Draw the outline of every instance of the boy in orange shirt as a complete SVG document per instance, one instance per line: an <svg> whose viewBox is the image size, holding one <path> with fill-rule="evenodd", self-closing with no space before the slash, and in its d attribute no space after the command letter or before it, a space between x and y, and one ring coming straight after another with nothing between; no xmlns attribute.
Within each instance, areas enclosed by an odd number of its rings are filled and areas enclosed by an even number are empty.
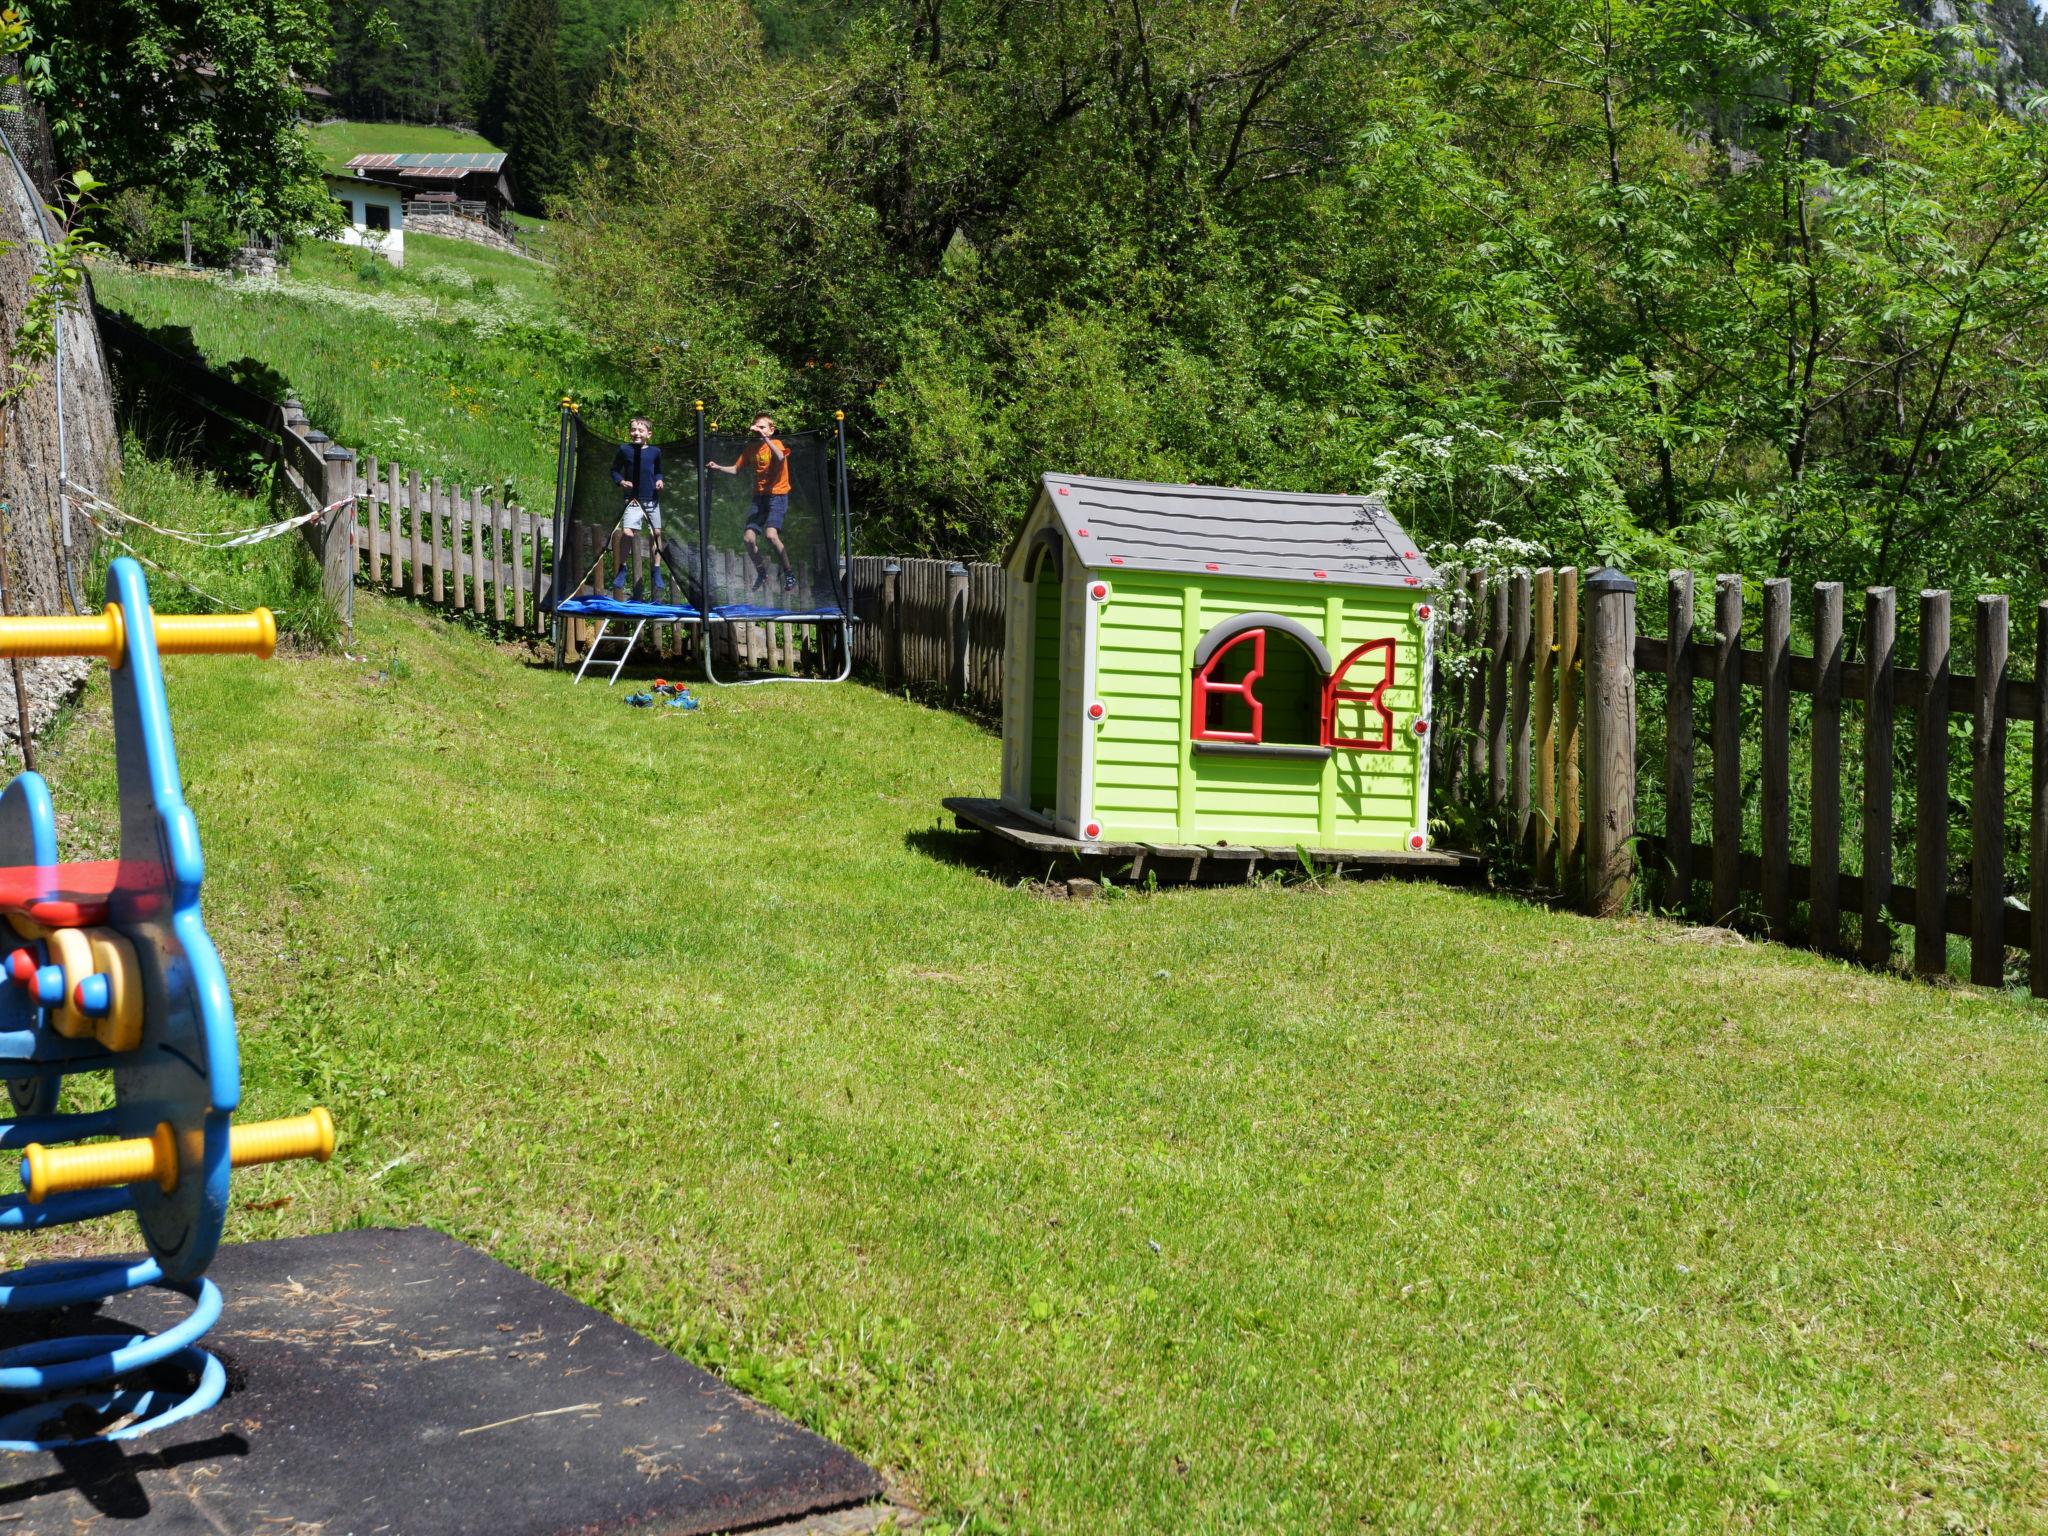
<svg viewBox="0 0 2048 1536"><path fill-rule="evenodd" d="M790 490L790 477L787 446L774 435L774 419L765 413L755 418L750 429L754 439L730 464L708 463L706 468L736 475L744 464L752 468L755 479L755 494L743 537L756 571L755 590L760 590L768 584L769 568L759 549L758 535L764 534L775 551L782 568L782 586L787 591L794 591L798 583L780 532L787 513Z"/></svg>

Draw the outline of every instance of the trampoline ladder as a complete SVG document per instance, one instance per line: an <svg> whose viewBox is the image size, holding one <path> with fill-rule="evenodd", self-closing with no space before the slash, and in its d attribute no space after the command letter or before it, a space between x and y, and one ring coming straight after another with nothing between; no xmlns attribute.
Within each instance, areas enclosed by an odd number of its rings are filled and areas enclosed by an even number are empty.
<svg viewBox="0 0 2048 1536"><path fill-rule="evenodd" d="M608 640L623 647L615 662L608 661L601 664L611 667L611 675L607 682L608 688L618 680L646 626L647 620L642 619L637 622L630 635L612 635L608 618L601 622L599 631L587 649L573 682L580 683L596 658L598 650Z"/></svg>

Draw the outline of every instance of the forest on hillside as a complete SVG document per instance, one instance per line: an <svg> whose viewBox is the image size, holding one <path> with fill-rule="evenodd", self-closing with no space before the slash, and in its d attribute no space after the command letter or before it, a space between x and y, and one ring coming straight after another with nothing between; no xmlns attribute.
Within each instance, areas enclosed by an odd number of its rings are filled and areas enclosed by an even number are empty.
<svg viewBox="0 0 2048 1536"><path fill-rule="evenodd" d="M345 104L383 68L414 71L449 103L477 104L488 131L541 165L563 302L660 416L679 422L697 397L726 414L770 408L801 425L849 409L870 546L968 556L999 551L1044 471L1389 493L1418 537L1536 556L2040 594L2048 590L2048 118L2036 80L2044 30L2024 0L1788 0L1750 11L1698 0L790 0L771 12L735 0L653 0L601 11L592 0L390 0L329 28L244 27L270 0L206 0L199 13L48 0L33 13L54 45L39 69L60 157L126 182L202 185L246 226L299 231L326 203L293 117L293 79L331 78ZM231 42L268 94L187 93L192 130L137 135L78 85Z"/></svg>
<svg viewBox="0 0 2048 1536"><path fill-rule="evenodd" d="M2048 574L2048 124L1988 10L1954 26L1893 0L1785 0L1766 11L1735 11L1708 0L1290 0L1117 0L1086 6L989 0L904 0L859 9L828 51L776 54L751 11L723 0L688 0L641 28L591 109L627 146L596 160L561 204L567 299L673 420L700 394L732 412L777 406L809 422L843 401L858 425L869 513L889 548L978 555L1000 549L1044 471L1389 493L1418 536L1644 566L1689 560L1758 573L2039 593Z"/></svg>

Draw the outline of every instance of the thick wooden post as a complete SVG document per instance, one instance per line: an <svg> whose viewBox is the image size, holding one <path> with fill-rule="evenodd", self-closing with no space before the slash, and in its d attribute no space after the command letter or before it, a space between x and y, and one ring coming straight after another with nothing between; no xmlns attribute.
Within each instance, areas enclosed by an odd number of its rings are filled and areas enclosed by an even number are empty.
<svg viewBox="0 0 2048 1536"><path fill-rule="evenodd" d="M1816 583L1813 626L1815 667L1812 726L1809 926L1811 944L1829 953L1840 948L1841 700L1843 654L1843 588L1839 582Z"/></svg>
<svg viewBox="0 0 2048 1536"><path fill-rule="evenodd" d="M307 527L315 536L315 546L321 563L323 599L339 608L352 588L354 572L353 539L356 468L354 451L330 443L323 451L324 487L321 491L322 515Z"/></svg>
<svg viewBox="0 0 2048 1536"><path fill-rule="evenodd" d="M2048 600L2037 607L2033 742L2030 859L2030 989L2034 997L2048 997Z"/></svg>
<svg viewBox="0 0 2048 1536"><path fill-rule="evenodd" d="M1626 909L1631 889L1634 832L1636 716L1634 679L1635 583L1617 570L1606 567L1591 574L1586 581L1587 811L1586 818L1586 909L1595 916L1613 916Z"/></svg>
<svg viewBox="0 0 2048 1536"><path fill-rule="evenodd" d="M1864 800L1862 810L1862 882L1863 906L1860 954L1867 965L1888 966L1892 957L1891 935L1884 916L1893 877L1893 760L1896 600L1894 588L1867 588L1863 643L1865 666L1864 753Z"/></svg>
<svg viewBox="0 0 2048 1536"><path fill-rule="evenodd" d="M1916 752L1914 970L1922 974L1944 974L1947 968L1946 900L1948 884L1948 749L1951 682L1951 599L1948 591L1925 590L1920 594L1919 659L1923 691L1916 724Z"/></svg>
<svg viewBox="0 0 2048 1536"><path fill-rule="evenodd" d="M1711 869L1711 920L1717 924L1729 924L1740 904L1740 856L1742 823L1741 714L1741 631L1743 619L1743 581L1737 574L1716 577L1715 640L1711 734L1713 781Z"/></svg>
<svg viewBox="0 0 2048 1536"><path fill-rule="evenodd" d="M1469 672L1465 681L1465 744L1464 803L1475 806L1485 802L1484 766L1486 666L1484 655L1486 624L1485 577L1475 570L1467 578L1467 609L1464 632L1468 645Z"/></svg>
<svg viewBox="0 0 2048 1536"><path fill-rule="evenodd" d="M1565 567L1559 574L1558 604L1559 624L1558 665L1560 692L1559 715L1560 755L1558 883L1560 890L1573 890L1583 861L1581 701L1584 695L1580 641L1579 573L1575 567Z"/></svg>
<svg viewBox="0 0 2048 1536"><path fill-rule="evenodd" d="M901 568L898 562L891 560L883 566L882 615L882 629L884 640L884 685L893 691L903 684L903 647L901 589Z"/></svg>
<svg viewBox="0 0 2048 1536"><path fill-rule="evenodd" d="M1554 886L1556 874L1555 691L1555 574L1547 567L1535 572L1533 588L1534 624L1532 643L1534 669L1532 699L1534 722L1534 778L1533 863L1538 886Z"/></svg>
<svg viewBox="0 0 2048 1536"><path fill-rule="evenodd" d="M948 670L947 691L949 704L957 708L966 691L967 670L969 574L964 564L953 562L947 566L946 630L948 650Z"/></svg>
<svg viewBox="0 0 2048 1536"><path fill-rule="evenodd" d="M2000 986L2004 978L2004 813L2007 722L2005 703L2009 638L2008 599L2002 595L1985 595L1976 599L1975 648L1976 686L1973 712L1971 981L1980 986Z"/></svg>
<svg viewBox="0 0 2048 1536"><path fill-rule="evenodd" d="M1766 579L1763 590L1760 837L1762 904L1768 935L1781 943L1790 937L1790 636L1790 582L1786 578Z"/></svg>
<svg viewBox="0 0 2048 1536"><path fill-rule="evenodd" d="M1488 806L1496 812L1506 804L1509 795L1507 696L1509 633L1509 587L1505 579L1497 578L1491 584L1486 660L1488 724L1487 745L1488 769Z"/></svg>
<svg viewBox="0 0 2048 1536"><path fill-rule="evenodd" d="M1516 848L1526 860L1531 854L1530 754L1531 628L1531 579L1528 570L1517 569L1511 576L1509 586L1510 665L1509 744L1510 807Z"/></svg>
<svg viewBox="0 0 2048 1536"><path fill-rule="evenodd" d="M1693 877L1692 820L1694 781L1694 578L1690 569L1670 572L1667 587L1666 728L1664 865L1661 899L1666 909L1680 913L1691 906Z"/></svg>

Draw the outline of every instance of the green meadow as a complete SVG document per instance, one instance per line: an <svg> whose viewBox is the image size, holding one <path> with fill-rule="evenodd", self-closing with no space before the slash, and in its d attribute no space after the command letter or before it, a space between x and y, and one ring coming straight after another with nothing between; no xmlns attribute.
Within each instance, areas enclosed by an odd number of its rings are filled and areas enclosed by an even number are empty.
<svg viewBox="0 0 2048 1536"><path fill-rule="evenodd" d="M336 121L311 125L309 131L317 156L328 170L343 170L351 158L363 154L409 153L494 153L497 147L481 135L468 130L427 125Z"/></svg>
<svg viewBox="0 0 2048 1536"><path fill-rule="evenodd" d="M2040 1529L2048 1503L2048 1271L2048 1039L2042 1010L2017 995L1888 979L1809 954L1647 920L1598 922L1500 895L1414 883L1290 883L1063 900L980 873L937 801L995 787L998 743L973 723L856 685L709 691L699 713L633 710L442 617L359 593L355 653L167 662L179 756L208 857L207 914L237 992L249 1116L331 1106L345 1137L336 1161L238 1175L232 1240L386 1223L431 1223L605 1310L871 1458L947 1532L1469 1530L1945 1532ZM114 784L98 685L48 755L59 808L80 829L111 824Z"/></svg>
<svg viewBox="0 0 2048 1536"><path fill-rule="evenodd" d="M458 240L408 234L403 270L361 250L313 241L302 243L281 280L147 273L103 263L92 274L97 301L267 393L296 392L315 425L349 447L466 484L512 481L528 503L551 501L560 399L571 394L600 422L631 410L625 388L557 311L548 268L526 258Z"/></svg>

